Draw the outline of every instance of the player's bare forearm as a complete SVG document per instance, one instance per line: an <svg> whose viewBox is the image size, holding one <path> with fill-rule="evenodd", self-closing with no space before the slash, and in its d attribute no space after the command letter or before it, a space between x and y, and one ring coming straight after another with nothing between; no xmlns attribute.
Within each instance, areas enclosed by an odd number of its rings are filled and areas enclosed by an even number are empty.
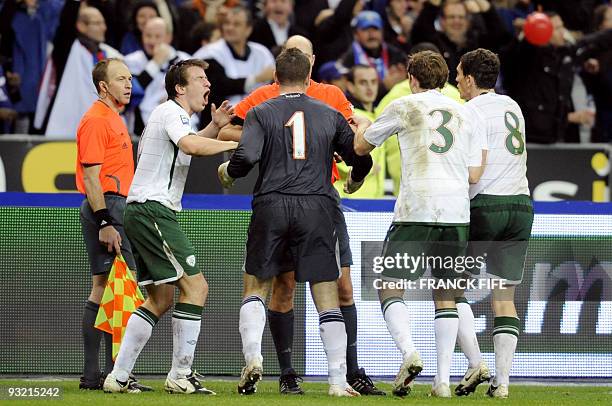
<svg viewBox="0 0 612 406"><path fill-rule="evenodd" d="M468 167L469 175L469 182L470 184L474 184L478 183L485 169L487 160L487 150L482 150L482 155L481 166L475 167Z"/></svg>
<svg viewBox="0 0 612 406"><path fill-rule="evenodd" d="M235 149L237 148L238 143L231 141L222 141L194 135L187 135L179 140L178 146L185 154L193 156L208 156Z"/></svg>
<svg viewBox="0 0 612 406"><path fill-rule="evenodd" d="M361 128L358 128L355 134L354 143L354 149L355 153L359 156L364 156L368 154L375 148L375 146L366 141L364 137L365 129Z"/></svg>
<svg viewBox="0 0 612 406"><path fill-rule="evenodd" d="M216 139L221 129L216 126L213 122L210 122L204 129L200 130L197 134L197 136L205 138L214 139Z"/></svg>
<svg viewBox="0 0 612 406"><path fill-rule="evenodd" d="M229 124L234 117L234 107L230 106L228 101L226 100L217 108L214 103L211 106L211 121L204 129L197 133L198 136L206 138L215 139L217 138L220 130L225 126Z"/></svg>
<svg viewBox="0 0 612 406"><path fill-rule="evenodd" d="M220 129L217 139L224 141L234 141L239 142L241 138L242 132L242 126L238 125L229 124Z"/></svg>
<svg viewBox="0 0 612 406"><path fill-rule="evenodd" d="M91 166L83 166L83 177L86 196L91 208L93 212L106 208L102 186L99 178L101 167L101 165L93 165Z"/></svg>

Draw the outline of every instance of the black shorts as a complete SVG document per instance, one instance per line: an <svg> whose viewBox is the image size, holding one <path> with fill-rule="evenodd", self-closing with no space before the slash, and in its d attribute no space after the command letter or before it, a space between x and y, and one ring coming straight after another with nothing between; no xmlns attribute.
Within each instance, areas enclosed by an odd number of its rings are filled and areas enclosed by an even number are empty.
<svg viewBox="0 0 612 406"><path fill-rule="evenodd" d="M353 264L352 253L350 247L350 242L345 218L342 210L341 199L335 188L333 188L336 198L336 203L334 210L333 217L339 244L339 251L341 267L348 267Z"/></svg>
<svg viewBox="0 0 612 406"><path fill-rule="evenodd" d="M296 281L313 283L337 280L340 276L337 238L333 219L334 201L324 196L285 195L275 193L257 197L252 202L253 209L248 232L245 272L261 279L269 279L287 270L287 253L289 253L294 267Z"/></svg>
<svg viewBox="0 0 612 406"><path fill-rule="evenodd" d="M110 272L113 263L116 255L114 251L109 253L106 247L99 242L99 230L94 215L87 199L85 199L80 206L80 219L82 231L90 265L90 270L92 275L104 274ZM113 195L105 195L105 202L109 213L115 222L114 228L120 233L122 241L121 248L122 254L129 268L135 271L136 267L130 243L125 233L123 225L126 200L124 197Z"/></svg>
<svg viewBox="0 0 612 406"><path fill-rule="evenodd" d="M341 204L341 198L335 189L333 189L336 199L336 203L334 206L332 214L339 246L340 267L350 267L353 263L352 254L350 246L350 242L346 223ZM295 270L292 256L290 252L286 251L281 272L290 272Z"/></svg>

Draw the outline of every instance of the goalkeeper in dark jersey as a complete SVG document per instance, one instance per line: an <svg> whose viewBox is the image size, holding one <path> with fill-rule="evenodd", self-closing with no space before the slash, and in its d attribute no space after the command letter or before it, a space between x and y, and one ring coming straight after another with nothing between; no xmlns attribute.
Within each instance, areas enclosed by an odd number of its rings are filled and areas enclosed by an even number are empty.
<svg viewBox="0 0 612 406"><path fill-rule="evenodd" d="M328 358L329 394L335 396L358 396L346 381L346 335L343 318L339 308L337 282L340 275L337 240L333 218L335 203L333 188L330 182L333 153L338 152L352 169L347 181L346 190L352 193L359 188L372 166L371 156L357 157L353 150L353 131L340 113L304 94L309 82L310 62L302 52L296 49L288 49L277 57L275 79L280 84L280 96L269 100L251 109L247 115L240 144L229 162L222 164L219 169L219 176L223 186L230 187L235 178L245 176L259 162L259 177L254 189L253 212L248 234L244 281L244 298L240 313L240 328L246 365L243 369L238 389L239 393L248 394L255 392L257 382L262 376L261 340L266 318L265 305L273 277L286 269L284 261L286 251L290 251L295 267L295 277L298 282L309 282L313 299L319 313L321 338Z"/></svg>

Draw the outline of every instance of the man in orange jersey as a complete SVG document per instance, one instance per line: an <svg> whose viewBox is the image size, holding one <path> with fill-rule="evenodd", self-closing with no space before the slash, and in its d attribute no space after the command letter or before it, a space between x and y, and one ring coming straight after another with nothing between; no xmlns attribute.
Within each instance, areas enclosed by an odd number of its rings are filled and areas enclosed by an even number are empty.
<svg viewBox="0 0 612 406"><path fill-rule="evenodd" d="M284 394L304 394L299 384L300 380L292 366L291 359L293 340L293 324L294 320L293 301L295 286L293 262L288 258L286 267L287 271L274 279L271 298L268 308L268 320L278 357L281 374L279 382L279 391ZM346 223L341 209L339 196L337 194L337 202L334 220L338 237L342 274L338 282L339 305L345 322L347 337L347 382L362 395L385 395L372 382L363 369L359 368L357 358L357 314L353 298L353 290L350 272L352 257ZM224 127L219 134L219 139L239 141L242 133L242 125L248 111L253 107L269 99L279 96L279 85L275 83L257 89L235 106L236 117L229 126ZM311 80L306 92L307 95L323 102L341 113L348 121L353 114L352 106L340 89L335 86L315 82ZM312 66L315 58L311 42L304 37L295 35L289 38L285 44L285 49L297 48L309 57ZM335 162L332 169L332 182L339 178Z"/></svg>
<svg viewBox="0 0 612 406"><path fill-rule="evenodd" d="M112 352L112 336L95 328L94 324L109 273L116 255L122 254L131 270L136 268L130 245L123 229L123 214L126 203L126 199L134 173L134 166L132 144L127 128L119 114L130 100L132 87L132 77L127 67L121 60L112 58L99 61L92 71L92 78L99 97L81 119L77 131L77 152L76 181L78 190L86 196L80 208L80 220L92 275L92 290L86 303L82 323L82 330L84 345L84 371L79 384L80 389L102 389L102 378L98 360L101 337L104 333L106 351L105 374L113 369ZM134 379L130 382L133 388L142 391L152 389L139 384Z"/></svg>

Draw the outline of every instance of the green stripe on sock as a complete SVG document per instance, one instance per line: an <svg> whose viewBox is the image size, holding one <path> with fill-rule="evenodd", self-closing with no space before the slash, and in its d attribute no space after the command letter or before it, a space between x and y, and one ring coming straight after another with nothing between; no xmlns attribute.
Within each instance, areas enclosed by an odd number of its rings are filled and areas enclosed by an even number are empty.
<svg viewBox="0 0 612 406"><path fill-rule="evenodd" d="M456 297L455 299L455 303L462 303L469 304L468 300L464 297Z"/></svg>
<svg viewBox="0 0 612 406"><path fill-rule="evenodd" d="M141 306L134 313L136 314L148 322L154 327L159 320L157 316L147 309Z"/></svg>
<svg viewBox="0 0 612 406"><path fill-rule="evenodd" d="M456 308L446 308L442 309L437 309L435 312L435 319L442 318L458 318L458 312Z"/></svg>
<svg viewBox="0 0 612 406"><path fill-rule="evenodd" d="M398 297L392 297L385 299L381 304L381 308L383 315L383 317L388 307L392 304L397 302L398 303L404 303L402 298Z"/></svg>
<svg viewBox="0 0 612 406"><path fill-rule="evenodd" d="M503 316L495 317L494 322L494 326L493 330L492 335L503 333L510 334L514 335L518 337L520 333L520 319L515 317Z"/></svg>
<svg viewBox="0 0 612 406"><path fill-rule="evenodd" d="M181 319L194 320L200 320L202 315L203 307L198 305L183 303L177 303L173 313L173 317Z"/></svg>
<svg viewBox="0 0 612 406"><path fill-rule="evenodd" d="M173 319L174 318L189 320L201 320L201 316L197 316L192 314L174 311L172 315Z"/></svg>

